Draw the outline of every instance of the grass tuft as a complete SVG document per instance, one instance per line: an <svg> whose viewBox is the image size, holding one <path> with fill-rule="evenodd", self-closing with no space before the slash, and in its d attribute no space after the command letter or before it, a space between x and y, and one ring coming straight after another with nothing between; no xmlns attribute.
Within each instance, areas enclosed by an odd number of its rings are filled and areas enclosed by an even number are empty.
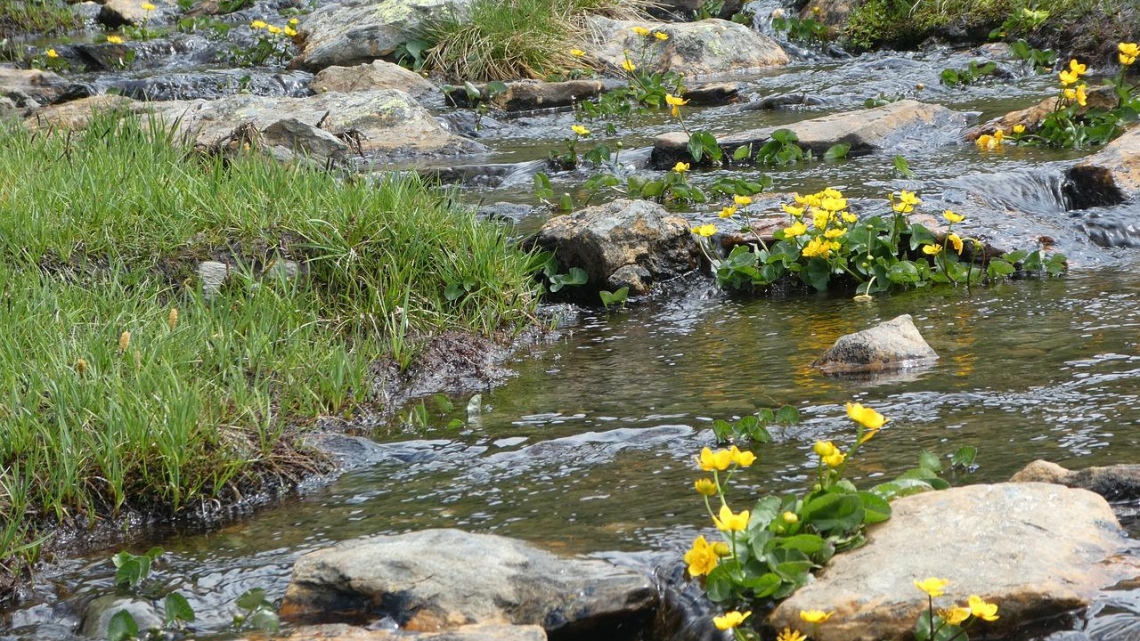
<svg viewBox="0 0 1140 641"><path fill-rule="evenodd" d="M83 28L83 18L66 3L59 0L0 0L0 38L7 38L33 34L38 35L51 35L78 31Z"/></svg>

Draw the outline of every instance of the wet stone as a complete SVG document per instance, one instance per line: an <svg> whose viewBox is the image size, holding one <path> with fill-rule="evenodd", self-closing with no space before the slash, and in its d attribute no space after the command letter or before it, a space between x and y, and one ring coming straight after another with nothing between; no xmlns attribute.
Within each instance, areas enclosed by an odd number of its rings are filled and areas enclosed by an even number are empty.
<svg viewBox="0 0 1140 641"><path fill-rule="evenodd" d="M816 367L828 373L849 373L872 372L920 367L932 364L939 357L922 337L909 314L904 314L868 329L840 337L830 349L812 363L812 367Z"/></svg>

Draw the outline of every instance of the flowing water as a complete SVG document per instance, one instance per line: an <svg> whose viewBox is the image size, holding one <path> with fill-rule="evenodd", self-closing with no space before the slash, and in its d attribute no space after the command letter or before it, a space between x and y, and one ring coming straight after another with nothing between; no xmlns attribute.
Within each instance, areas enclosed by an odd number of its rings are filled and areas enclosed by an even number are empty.
<svg viewBox="0 0 1140 641"><path fill-rule="evenodd" d="M945 456L964 443L980 447L976 469L952 476L953 483L999 482L1038 457L1075 467L1140 461L1140 257L1134 254L1134 206L1067 212L1062 170L1084 153L1016 149L982 158L972 147L924 140L894 152L906 155L922 182L892 179L892 154L771 172L779 192L839 185L856 198L880 198L891 189L920 187L933 212L949 205L1014 239L1049 235L1071 258L1075 268L1064 278L1017 280L982 289L934 288L877 297L867 304L830 296L736 298L715 290L705 276L693 275L649 301L611 312L585 311L559 328L557 341L518 358L510 383L482 393L478 416L466 416L467 398L453 399L457 411L430 414L427 426L385 428L382 460L239 523L206 533L186 533L151 542L169 550L160 575L190 597L204 635L223 633L236 595L256 586L279 598L298 555L355 536L445 527L510 535L568 553L599 554L676 577L676 560L697 531L710 526L693 488L695 452L712 443L711 422L787 403L800 408L802 423L774 433L776 442L758 449L761 461L737 478L736 495L799 490L812 474L811 444L818 438L848 440L852 435L842 404L855 399L882 411L891 421L849 469L859 483L871 483L912 467L923 448ZM823 99L813 110L757 111L721 107L692 111L690 124L721 134L855 108L871 97L913 95L986 117L1032 103L1047 93L1051 78L1026 77L966 91L938 86L938 73L947 66L965 66L972 55L939 52L838 61L808 60L769 76L747 79L748 92L765 96L804 91ZM34 596L0 617L0 639L71 639L85 601L108 590L113 570L105 551L58 562L37 576ZM809 366L837 337L906 313L942 358L931 368L872 378L833 378ZM567 112L488 125L485 141L496 150L483 164L505 166L497 178L465 187L465 199L533 204L529 179L574 120ZM1096 639L1140 638L1140 592L1123 589L1108 593L1076 627ZM652 136L676 127L665 118L648 116L621 135L635 171ZM536 228L550 213L529 207L516 223L520 235ZM693 172L698 183L728 172ZM583 177L570 175L561 183L573 190ZM1119 505L1125 518L1137 512L1134 506ZM462 429L445 428L453 418L464 421Z"/></svg>

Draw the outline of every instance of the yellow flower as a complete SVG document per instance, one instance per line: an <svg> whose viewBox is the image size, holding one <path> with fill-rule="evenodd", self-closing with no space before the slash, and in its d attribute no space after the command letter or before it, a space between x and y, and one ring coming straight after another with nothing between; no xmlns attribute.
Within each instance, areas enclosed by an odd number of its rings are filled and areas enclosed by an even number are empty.
<svg viewBox="0 0 1140 641"><path fill-rule="evenodd" d="M781 206L783 210L794 218L798 218L802 216L804 212L804 207L798 207L784 203L782 203Z"/></svg>
<svg viewBox="0 0 1140 641"><path fill-rule="evenodd" d="M294 17L289 20L287 24L290 26L295 27L299 24L299 18L295 17Z"/></svg>
<svg viewBox="0 0 1140 641"><path fill-rule="evenodd" d="M713 496L717 494L718 490L715 480L705 477L696 480L694 484L696 490L701 494L707 496Z"/></svg>
<svg viewBox="0 0 1140 641"><path fill-rule="evenodd" d="M57 58L59 57L57 52L53 48L49 48L46 52L46 56L49 58Z"/></svg>
<svg viewBox="0 0 1140 641"><path fill-rule="evenodd" d="M747 528L750 516L750 512L747 509L739 513L733 513L731 509L726 505L722 505L719 512L719 518L714 517L714 523L719 530L724 531L742 531Z"/></svg>
<svg viewBox="0 0 1140 641"><path fill-rule="evenodd" d="M649 35L650 29L643 27L637 26L632 28L632 31L637 35L643 37Z"/></svg>
<svg viewBox="0 0 1140 641"><path fill-rule="evenodd" d="M975 144L981 149L995 149L998 145L993 136L986 134L981 135L975 140Z"/></svg>
<svg viewBox="0 0 1140 641"><path fill-rule="evenodd" d="M1015 135L1021 135L1026 131L1026 127L1022 124L1017 124L1013 126L1012 130Z"/></svg>
<svg viewBox="0 0 1140 641"><path fill-rule="evenodd" d="M265 21L259 20L253 20L250 25L251 29L264 29L268 27L268 25Z"/></svg>
<svg viewBox="0 0 1140 641"><path fill-rule="evenodd" d="M1086 106L1087 104L1086 84L1082 83L1076 87L1076 100L1079 106Z"/></svg>
<svg viewBox="0 0 1140 641"><path fill-rule="evenodd" d="M719 218L729 218L736 214L737 210L737 206L725 206L719 214Z"/></svg>
<svg viewBox="0 0 1140 641"><path fill-rule="evenodd" d="M947 242L954 247L956 253L961 255L963 248L963 242L960 236L956 234L952 233L947 236Z"/></svg>
<svg viewBox="0 0 1140 641"><path fill-rule="evenodd" d="M945 587L949 584L949 580L933 577L931 577L920 581L915 579L914 584L917 588L926 593L931 597L938 597L943 595Z"/></svg>
<svg viewBox="0 0 1140 641"><path fill-rule="evenodd" d="M1126 43L1122 42L1118 44L1119 53L1118 57L1121 63L1126 66L1133 64L1138 56L1140 56L1140 46L1136 43Z"/></svg>
<svg viewBox="0 0 1140 641"><path fill-rule="evenodd" d="M825 258L830 254L831 248L831 244L820 237L815 237L803 248L802 255L809 258L814 257L821 257Z"/></svg>
<svg viewBox="0 0 1140 641"><path fill-rule="evenodd" d="M714 452L705 446L702 450L698 460L700 468L705 471L723 471L728 469L732 462L732 456L730 451L721 449Z"/></svg>
<svg viewBox="0 0 1140 641"><path fill-rule="evenodd" d="M1130 66L1135 62L1136 58L1135 56L1127 56L1122 53L1118 54L1118 59L1122 65L1126 66Z"/></svg>
<svg viewBox="0 0 1140 641"><path fill-rule="evenodd" d="M832 454L822 458L823 462L829 467L836 468L840 466L844 463L845 457L843 453L837 451Z"/></svg>
<svg viewBox="0 0 1140 641"><path fill-rule="evenodd" d="M958 223L964 221L964 216L955 213L950 210L945 210L943 216L946 220L952 223Z"/></svg>
<svg viewBox="0 0 1140 641"><path fill-rule="evenodd" d="M842 212L841 216L844 221L849 224L855 223L858 219L857 216L848 212Z"/></svg>
<svg viewBox="0 0 1140 641"><path fill-rule="evenodd" d="M628 72L632 72L636 69L636 65L626 56L622 64L623 69Z"/></svg>
<svg viewBox="0 0 1140 641"><path fill-rule="evenodd" d="M956 606L947 609L939 610L938 614L950 625L958 625L971 616L971 611L967 608Z"/></svg>
<svg viewBox="0 0 1140 641"><path fill-rule="evenodd" d="M757 457L750 451L741 451L734 444L730 449L730 453L732 457L733 462L737 465L744 468L748 467L754 463Z"/></svg>
<svg viewBox="0 0 1140 641"><path fill-rule="evenodd" d="M826 621L831 617L833 613L827 612L820 610L800 610L800 617L804 622L812 624L818 624Z"/></svg>
<svg viewBox="0 0 1140 641"><path fill-rule="evenodd" d="M124 41L122 37L115 35L110 35L106 37L106 42L110 44L118 45L123 43Z"/></svg>
<svg viewBox="0 0 1140 641"><path fill-rule="evenodd" d="M942 244L927 244L922 247L923 253L929 255L934 256L940 253L943 249Z"/></svg>
<svg viewBox="0 0 1140 641"><path fill-rule="evenodd" d="M861 403L852 403L848 402L846 405L847 416L868 429L876 430L880 428L885 424L886 418L881 414L871 408L862 406Z"/></svg>
<svg viewBox="0 0 1140 641"><path fill-rule="evenodd" d="M799 519L798 515L794 512L790 511L787 511L782 514L782 520L787 524L793 524L798 523Z"/></svg>
<svg viewBox="0 0 1140 641"><path fill-rule="evenodd" d="M657 40L661 41L665 41L669 39L669 35L663 32L659 31L655 31L653 35Z"/></svg>
<svg viewBox="0 0 1140 641"><path fill-rule="evenodd" d="M717 227L713 224L706 224L698 227L693 228L692 232L697 234L704 238L710 237L717 232Z"/></svg>
<svg viewBox="0 0 1140 641"><path fill-rule="evenodd" d="M827 229L824 234L824 237L828 239L834 239L842 236L847 233L847 228L837 227L835 228Z"/></svg>
<svg viewBox="0 0 1140 641"><path fill-rule="evenodd" d="M728 543L723 541L719 541L712 544L712 548L718 557L724 558L732 555L732 550Z"/></svg>
<svg viewBox="0 0 1140 641"><path fill-rule="evenodd" d="M993 136L994 140L997 144L1001 144L1004 138L1004 133L1003 129L999 128L995 130Z"/></svg>
<svg viewBox="0 0 1140 641"><path fill-rule="evenodd" d="M268 32L275 35L282 32L281 28L274 25L269 25L265 28Z"/></svg>
<svg viewBox="0 0 1140 641"><path fill-rule="evenodd" d="M826 211L832 213L838 212L847 208L847 200L841 197L825 196L820 200L820 207Z"/></svg>
<svg viewBox="0 0 1140 641"><path fill-rule="evenodd" d="M285 26L282 31L286 36L291 38L297 35L298 32L290 26Z"/></svg>
<svg viewBox="0 0 1140 641"><path fill-rule="evenodd" d="M893 210L899 213L909 213L913 211L914 207L922 202L917 196L915 192L903 190L899 194L899 199L896 203L892 198L892 206Z"/></svg>
<svg viewBox="0 0 1140 641"><path fill-rule="evenodd" d="M1073 73L1067 70L1063 70L1059 72L1059 79L1062 86L1066 87L1077 82L1079 79L1079 74Z"/></svg>
<svg viewBox="0 0 1140 641"><path fill-rule="evenodd" d="M777 637L777 641L807 641L807 637L805 636L797 630L793 630L789 628L784 628Z"/></svg>
<svg viewBox="0 0 1140 641"><path fill-rule="evenodd" d="M141 8L146 11L153 11L157 8L154 4L147 2L145 2L141 4Z"/></svg>
<svg viewBox="0 0 1140 641"><path fill-rule="evenodd" d="M785 238L794 238L803 234L807 231L806 225L802 221L798 221L791 226L784 229L783 232Z"/></svg>
<svg viewBox="0 0 1140 641"><path fill-rule="evenodd" d="M690 164L678 161L674 167L673 166L673 171L677 173L684 173L690 169Z"/></svg>
<svg viewBox="0 0 1140 641"><path fill-rule="evenodd" d="M579 136L584 137L590 135L590 130L585 127L581 125L576 124L571 126L572 131Z"/></svg>
<svg viewBox="0 0 1140 641"><path fill-rule="evenodd" d="M87 361L83 358L79 358L76 362L75 367L79 375L83 375L87 370L89 365Z"/></svg>
<svg viewBox="0 0 1140 641"><path fill-rule="evenodd" d="M990 622L997 620L999 617L997 614L998 605L987 602L977 595L972 595L968 597L968 604L971 614L985 621Z"/></svg>
<svg viewBox="0 0 1140 641"><path fill-rule="evenodd" d="M835 447L831 442L817 441L813 447L813 451L822 458L831 455L837 451Z"/></svg>
<svg viewBox="0 0 1140 641"><path fill-rule="evenodd" d="M679 117L679 106L682 106L688 103L688 101L671 94L665 94L666 103L671 107L671 115L674 117Z"/></svg>
<svg viewBox="0 0 1140 641"><path fill-rule="evenodd" d="M569 52L572 56L577 57L583 57L587 54L585 51L578 49L571 49Z"/></svg>
<svg viewBox="0 0 1140 641"><path fill-rule="evenodd" d="M714 617L714 624L718 630L725 631L738 627L751 615L751 611L743 613L737 611L729 611L723 616Z"/></svg>
<svg viewBox="0 0 1140 641"><path fill-rule="evenodd" d="M702 535L697 537L694 541L693 546L685 554L683 558L688 567L689 574L693 577L705 575L715 569L718 563L718 558L712 545L710 545Z"/></svg>
<svg viewBox="0 0 1140 641"><path fill-rule="evenodd" d="M734 195L734 201L736 205L740 206L744 206L748 205L752 203L752 198L748 196Z"/></svg>
<svg viewBox="0 0 1140 641"><path fill-rule="evenodd" d="M1079 63L1075 58L1070 60L1069 68L1074 74L1078 76L1086 74L1087 69L1086 65Z"/></svg>

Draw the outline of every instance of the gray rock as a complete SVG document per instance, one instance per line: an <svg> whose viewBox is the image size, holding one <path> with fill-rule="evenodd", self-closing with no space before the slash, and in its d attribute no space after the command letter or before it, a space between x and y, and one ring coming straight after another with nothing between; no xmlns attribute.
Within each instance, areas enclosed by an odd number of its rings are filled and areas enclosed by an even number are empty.
<svg viewBox="0 0 1140 641"><path fill-rule="evenodd" d="M198 274L204 296L208 299L216 295L220 290L229 276L230 270L229 266L224 263L216 261L202 261L198 267Z"/></svg>
<svg viewBox="0 0 1140 641"><path fill-rule="evenodd" d="M88 604L80 627L82 634L90 638L106 639L111 618L120 611L127 611L134 619L140 631L154 627L161 628L164 622L163 616L159 613L155 605L146 600L109 594L97 597Z"/></svg>
<svg viewBox="0 0 1140 641"><path fill-rule="evenodd" d="M656 23L652 21L615 20L597 16L589 18L592 42L584 47L590 56L608 66L614 73L623 74L622 67L627 51L632 62L654 72L676 71L685 74L686 79L737 76L788 64L789 58L784 50L772 39L743 25L720 19L712 19L689 23ZM637 36L631 29L639 26L666 33L669 40L659 41L652 36Z"/></svg>
<svg viewBox="0 0 1140 641"><path fill-rule="evenodd" d="M917 146L929 146L957 141L958 133L967 122L966 115L941 106L910 100L901 100L879 107L830 115L791 124L746 131L718 137L718 143L730 155L738 148L751 145L754 153L766 142L777 129L788 129L796 133L799 145L820 156L836 143L850 144L849 157L896 149L905 144L911 151ZM688 147L689 136L683 132L674 132L657 137L650 165L659 169L670 167L678 161L691 162Z"/></svg>
<svg viewBox="0 0 1140 641"><path fill-rule="evenodd" d="M1123 464L1100 467L1092 467L1080 470L1072 471L1054 463L1042 460L1035 460L1011 477L1011 482L1038 482L1051 483L1088 490L1100 495L1111 501L1130 501L1140 498L1140 464Z"/></svg>
<svg viewBox="0 0 1140 641"><path fill-rule="evenodd" d="M506 90L490 98L490 103L506 111L533 110L571 106L581 101L595 97L605 91L626 85L626 83L615 80L603 80L582 79L559 82L546 82L538 80L524 80L505 83ZM448 92L448 98L457 106L473 106L464 87L453 87ZM473 85L482 92L486 90L487 84Z"/></svg>
<svg viewBox="0 0 1140 641"><path fill-rule="evenodd" d="M0 95L12 97L14 102L22 106L33 106L20 104L21 101L29 98L40 104L52 102L64 94L67 90L69 83L61 77L53 72L33 69L17 69L0 67Z"/></svg>
<svg viewBox="0 0 1140 641"><path fill-rule="evenodd" d="M449 12L463 13L470 0L346 0L323 5L307 16L302 26L305 45L301 54L292 65L315 72L333 65L348 66L371 62L394 52L399 45L408 41L425 19Z"/></svg>
<svg viewBox="0 0 1140 641"><path fill-rule="evenodd" d="M545 641L547 637L541 626L529 625L510 625L498 623L467 625L442 632L429 632L411 633L403 631L376 630L340 624L329 624L313 626L304 626L287 630L276 638L296 639L306 641ZM263 636L239 639L239 641L263 641Z"/></svg>
<svg viewBox="0 0 1140 641"><path fill-rule="evenodd" d="M437 631L474 623L510 623L520 625L540 625L549 632L586 634L640 621L656 607L657 591L647 578L631 570L619 568L605 561L563 558L519 541L494 535L473 534L447 529L359 539L305 555L297 561L281 607L282 617L295 623L333 622L368 612L377 617L390 616L405 629L413 631Z"/></svg>
<svg viewBox="0 0 1140 641"><path fill-rule="evenodd" d="M28 116L24 121L25 127L33 131L51 128L78 130L86 127L94 114L113 111L120 113L147 114L151 108L146 104L123 96L111 95L101 95L67 102L59 105L51 105L38 110Z"/></svg>
<svg viewBox="0 0 1140 641"><path fill-rule="evenodd" d="M654 282L674 278L699 266L700 249L685 220L668 212L660 205L649 201L620 199L606 204L590 207L575 213L550 219L527 244L539 246L554 253L563 270L578 266L587 272L589 279L585 291L614 290L628 285L630 294L646 294Z"/></svg>
<svg viewBox="0 0 1140 641"><path fill-rule="evenodd" d="M318 72L309 85L314 92L338 92L345 93L383 89L398 89L417 99L426 94L438 91L435 85L423 77L396 64L377 59L369 64L363 64L349 67L331 66Z"/></svg>
<svg viewBox="0 0 1140 641"><path fill-rule="evenodd" d="M151 27L158 25L165 24L172 15L179 13L179 8L173 0L148 0L156 8L150 12L142 8L143 0L106 0L103 5L98 17L100 23L112 28L116 28L126 25L140 25L145 24Z"/></svg>
<svg viewBox="0 0 1140 641"><path fill-rule="evenodd" d="M937 360L938 356L922 337L909 314L904 314L868 329L840 337L830 349L812 363L812 367L817 367L828 373L854 373L901 369L925 366Z"/></svg>
<svg viewBox="0 0 1140 641"><path fill-rule="evenodd" d="M768 623L776 627L801 627L800 610L820 609L835 613L812 637L818 641L873 641L911 639L915 620L927 606L927 597L912 582L934 576L949 580L945 596L934 599L937 608L964 603L969 595L978 595L999 606L999 621L979 624L975 629L1002 635L1026 623L1088 606L1099 589L1136 575L1137 563L1121 553L1130 546L1106 500L1090 492L1039 483L966 486L905 497L894 501L892 519L869 529L867 546L834 557L814 582L801 589L774 610Z"/></svg>
<svg viewBox="0 0 1140 641"><path fill-rule="evenodd" d="M1070 190L1074 208L1084 208L1115 205L1140 195L1140 127L1134 126L1121 136L1070 169L1067 176L1072 186Z"/></svg>
<svg viewBox="0 0 1140 641"><path fill-rule="evenodd" d="M262 131L261 144L263 148L275 157L286 162L307 159L323 166L329 164L340 164L344 162L349 153L349 146L331 133L300 121L294 118L288 118L273 123Z"/></svg>

